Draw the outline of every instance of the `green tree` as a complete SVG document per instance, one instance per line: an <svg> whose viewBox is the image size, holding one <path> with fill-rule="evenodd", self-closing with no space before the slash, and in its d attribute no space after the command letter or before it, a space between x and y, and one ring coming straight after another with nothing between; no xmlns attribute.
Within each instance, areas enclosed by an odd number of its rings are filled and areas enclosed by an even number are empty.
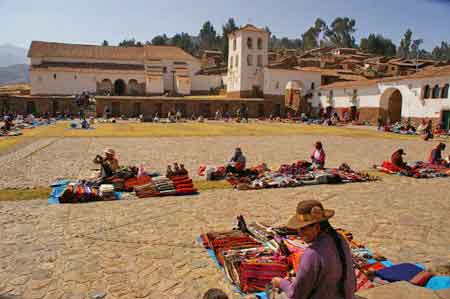
<svg viewBox="0 0 450 299"><path fill-rule="evenodd" d="M228 35L233 32L237 30L238 28L233 18L229 18L227 22L222 27L222 39L221 46L224 59L227 60L228 58L229 44Z"/></svg>
<svg viewBox="0 0 450 299"><path fill-rule="evenodd" d="M106 40L105 40L102 42L102 46L109 46L109 42Z"/></svg>
<svg viewBox="0 0 450 299"><path fill-rule="evenodd" d="M162 34L164 35L158 35L154 37L151 41L151 44L154 45L167 45L169 43L169 39L166 34Z"/></svg>
<svg viewBox="0 0 450 299"><path fill-rule="evenodd" d="M320 35L326 28L326 24L322 19L318 18L315 22L314 26L310 27L306 32L302 34L302 40L303 50L307 50L319 47L320 40Z"/></svg>
<svg viewBox="0 0 450 299"><path fill-rule="evenodd" d="M339 17L332 22L330 27L325 29L325 40L326 44L334 47L345 48L355 48L356 44L354 34L356 30L355 25L356 27L356 21L347 17L343 18Z"/></svg>
<svg viewBox="0 0 450 299"><path fill-rule="evenodd" d="M412 41L412 36L413 34L411 30L409 28L405 33L403 38L401 39L400 44L397 51L397 56L403 58L408 58L410 54L411 47Z"/></svg>
<svg viewBox="0 0 450 299"><path fill-rule="evenodd" d="M191 37L186 33L182 32L181 34L175 34L170 40L170 44L181 48L187 52L193 55L196 51L196 49L193 42Z"/></svg>
<svg viewBox="0 0 450 299"><path fill-rule="evenodd" d="M204 50L213 49L217 46L218 42L217 32L216 31L210 21L206 21L203 25L199 33L199 46L201 50Z"/></svg>
<svg viewBox="0 0 450 299"><path fill-rule="evenodd" d="M409 56L409 58L419 58L421 55L422 54L420 50L419 49L420 45L423 44L423 40L421 39L414 39L411 46L411 52Z"/></svg>
<svg viewBox="0 0 450 299"><path fill-rule="evenodd" d="M442 41L440 46L436 46L433 50L431 54L433 59L439 60L442 61L450 60L450 45L448 42L444 41Z"/></svg>
<svg viewBox="0 0 450 299"><path fill-rule="evenodd" d="M143 47L143 43L139 41L137 41L133 38L128 40L126 39L124 40L117 45L120 47Z"/></svg>
<svg viewBox="0 0 450 299"><path fill-rule="evenodd" d="M366 38L362 38L360 44L360 49L366 52L390 57L395 56L396 52L396 46L390 39L384 38L381 34L374 35L376 34L371 34Z"/></svg>

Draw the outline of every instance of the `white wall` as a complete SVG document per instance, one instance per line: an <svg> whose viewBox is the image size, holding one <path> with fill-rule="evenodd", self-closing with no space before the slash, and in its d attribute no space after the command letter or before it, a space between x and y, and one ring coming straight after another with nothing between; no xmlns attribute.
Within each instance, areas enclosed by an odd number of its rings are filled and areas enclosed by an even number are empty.
<svg viewBox="0 0 450 299"><path fill-rule="evenodd" d="M338 88L333 88L333 98L330 104L328 98L330 89L321 90L321 94L320 101L323 107L332 106L336 108L344 108L352 106L352 101L353 89L357 89L357 107L378 108L388 109L388 98L394 90L399 90L402 96L402 118L440 118L442 110L450 110L450 98L443 99L441 98L432 99L434 98L423 99L423 92L424 86L428 84L432 88L437 84L442 89L445 84L450 84L450 76L446 77L439 77L419 79L404 79L396 81L377 83L371 86L360 87Z"/></svg>
<svg viewBox="0 0 450 299"><path fill-rule="evenodd" d="M192 90L195 91L208 91L212 88L216 88L221 86L222 76L220 75L197 75L192 78Z"/></svg>
<svg viewBox="0 0 450 299"><path fill-rule="evenodd" d="M327 107L331 106L337 108L348 108L356 104L357 107L376 108L380 106L380 91L378 85L374 84L373 86L368 86L360 87L356 86L353 88L343 88L333 89L333 97L330 104L329 96L330 92L330 89L321 90L320 102L322 107ZM355 103L352 102L354 88L357 90L357 97Z"/></svg>
<svg viewBox="0 0 450 299"><path fill-rule="evenodd" d="M164 92L164 83L162 77L147 77L146 80L146 93L151 94L163 94Z"/></svg>
<svg viewBox="0 0 450 299"><path fill-rule="evenodd" d="M115 80L120 79L124 80L127 85L130 79L134 79L141 83L145 82L144 72L128 71L107 71L81 70L68 70L56 68L54 69L38 69L30 71L31 94L49 94L68 95L79 94L85 91L88 92L96 92L97 84L95 83L100 82L104 79L110 79L114 85ZM56 80L54 77L56 74Z"/></svg>
<svg viewBox="0 0 450 299"><path fill-rule="evenodd" d="M432 99L434 98L423 99L423 88L428 84L431 89L437 84L442 89L445 84L450 84L450 76L445 77L441 77L417 79L406 79L395 82L386 82L379 84L382 92L386 91L391 88L395 88L399 89L402 95L402 117L432 118L436 118L440 117L441 110L450 110L450 98L443 99L441 98Z"/></svg>
<svg viewBox="0 0 450 299"><path fill-rule="evenodd" d="M318 72L307 72L298 70L294 70L276 69L264 68L264 94L269 95L276 95L281 96L285 95L287 85L289 81L299 81L303 87L302 94L305 94L311 91L313 92L313 98L309 100L313 107L317 107L319 102L318 92L320 87L321 81L321 74ZM314 82L314 91L311 90L312 85Z"/></svg>
<svg viewBox="0 0 450 299"><path fill-rule="evenodd" d="M177 85L176 87L177 89L177 93L181 94L182 95L189 95L191 92L191 79L189 78L178 78L176 81Z"/></svg>

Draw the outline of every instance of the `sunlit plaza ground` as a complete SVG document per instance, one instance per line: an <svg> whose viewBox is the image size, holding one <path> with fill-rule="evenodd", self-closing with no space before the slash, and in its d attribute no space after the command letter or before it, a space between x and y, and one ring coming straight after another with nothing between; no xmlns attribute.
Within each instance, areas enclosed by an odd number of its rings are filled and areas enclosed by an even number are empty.
<svg viewBox="0 0 450 299"><path fill-rule="evenodd" d="M25 298L84 298L94 291L107 293L107 298L199 298L208 288L217 287L236 297L230 285L205 252L195 241L199 234L212 230L228 230L233 227L236 216L242 214L248 219L275 225L285 224L300 199L319 199L326 207L337 210L332 224L350 230L356 239L395 262L413 262L436 268L449 263L450 223L449 179L416 179L378 174L382 180L376 182L251 191L236 191L229 188L204 190L195 196L159 198L85 204L49 206L42 195L32 200L15 200L26 188L39 189L46 188L57 178L82 178L88 176L93 168L92 159L106 147L114 148L122 165L144 165L147 170L163 172L169 162L183 162L195 181L203 180L195 173L200 164L220 165L229 159L236 145L242 147L250 166L264 162L274 169L284 163L308 158L315 141L322 140L327 154L327 166L336 167L345 161L355 170L371 171L372 165L388 159L393 150L405 148L407 161L425 160L436 141L426 142L419 138L378 132L371 128L341 128L278 123L231 124L213 122L209 123L161 124L140 124L136 123L98 124L94 130L70 130L67 123L25 131L25 135L0 140L0 189L19 188L0 196L5 201L0 201L0 292Z"/></svg>

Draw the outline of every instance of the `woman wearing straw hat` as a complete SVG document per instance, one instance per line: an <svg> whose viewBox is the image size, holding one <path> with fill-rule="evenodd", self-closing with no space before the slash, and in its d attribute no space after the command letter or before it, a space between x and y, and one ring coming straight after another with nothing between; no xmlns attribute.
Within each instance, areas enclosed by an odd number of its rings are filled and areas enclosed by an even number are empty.
<svg viewBox="0 0 450 299"><path fill-rule="evenodd" d="M105 157L99 156L98 154L94 160L94 163L102 165L101 166L101 178L105 178L110 177L118 170L119 166L118 160L116 159L114 150L110 148L104 150Z"/></svg>
<svg viewBox="0 0 450 299"><path fill-rule="evenodd" d="M300 237L310 245L305 251L300 261L297 274L293 280L285 279L279 277L273 278L272 283L274 288L278 288L285 292L289 299L353 299L356 287L356 281L352 261L351 253L347 243L334 229L327 221L334 216L334 210L324 209L321 203L315 200L305 200L298 203L296 215L291 218L288 223L288 228L294 229L298 230Z"/></svg>

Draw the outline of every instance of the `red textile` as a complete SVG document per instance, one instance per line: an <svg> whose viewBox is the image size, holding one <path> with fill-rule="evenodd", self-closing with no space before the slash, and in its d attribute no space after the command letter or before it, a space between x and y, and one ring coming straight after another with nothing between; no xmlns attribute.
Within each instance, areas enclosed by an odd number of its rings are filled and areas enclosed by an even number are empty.
<svg viewBox="0 0 450 299"><path fill-rule="evenodd" d="M276 256L272 258L265 258L261 260L257 258L253 260L246 260L241 263L240 268L240 287L242 291L247 293L250 292L263 291L266 287L271 281L275 277L286 277L289 270L287 263L283 260L280 261Z"/></svg>
<svg viewBox="0 0 450 299"><path fill-rule="evenodd" d="M420 286L425 286L430 278L433 277L433 274L424 270L413 277L410 281L410 283Z"/></svg>
<svg viewBox="0 0 450 299"><path fill-rule="evenodd" d="M381 166L383 169L388 170L384 172L393 173L394 173L398 172L402 170L401 168L396 166L390 162L388 161L384 161Z"/></svg>
<svg viewBox="0 0 450 299"><path fill-rule="evenodd" d="M373 288L374 286L370 281L366 275L361 271L357 269L355 269L355 274L357 282L357 285L356 290L359 291L361 290Z"/></svg>
<svg viewBox="0 0 450 299"><path fill-rule="evenodd" d="M151 182L151 178L148 176L139 176L141 177L133 178L132 178L125 180L124 187L125 190L134 190L132 189L136 186L141 186L147 184Z"/></svg>

